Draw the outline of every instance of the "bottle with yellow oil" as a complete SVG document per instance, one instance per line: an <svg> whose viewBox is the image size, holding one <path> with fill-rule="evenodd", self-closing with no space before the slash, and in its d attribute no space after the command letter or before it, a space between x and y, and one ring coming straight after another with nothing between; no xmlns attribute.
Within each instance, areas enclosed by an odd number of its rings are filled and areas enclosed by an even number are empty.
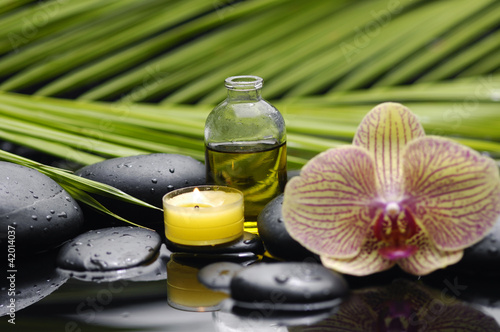
<svg viewBox="0 0 500 332"><path fill-rule="evenodd" d="M236 188L243 192L246 225L257 220L257 216L267 203L279 194L283 192L287 177L286 164L286 131L283 117L277 109L261 97L261 91L263 84L263 79L256 76L235 76L226 78L227 98L214 109L207 117L205 127L205 161L207 173L207 181L214 184L225 185Z"/></svg>

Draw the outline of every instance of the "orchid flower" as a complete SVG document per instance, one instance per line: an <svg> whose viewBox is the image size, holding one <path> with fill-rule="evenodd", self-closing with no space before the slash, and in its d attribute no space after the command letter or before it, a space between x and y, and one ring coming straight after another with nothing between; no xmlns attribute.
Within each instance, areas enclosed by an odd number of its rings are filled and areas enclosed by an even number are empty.
<svg viewBox="0 0 500 332"><path fill-rule="evenodd" d="M305 247L320 256L323 265L339 272L354 275L366 275L386 270L397 264L408 273L422 275L458 262L463 254L463 249L481 240L493 226L500 213L500 184L499 171L493 160L451 140L439 137L426 136L416 116L400 103L384 103L377 106L365 116L357 130L352 145L328 150L311 159L302 169L300 175L291 179L286 185L283 204L283 219L287 230L291 236Z"/></svg>

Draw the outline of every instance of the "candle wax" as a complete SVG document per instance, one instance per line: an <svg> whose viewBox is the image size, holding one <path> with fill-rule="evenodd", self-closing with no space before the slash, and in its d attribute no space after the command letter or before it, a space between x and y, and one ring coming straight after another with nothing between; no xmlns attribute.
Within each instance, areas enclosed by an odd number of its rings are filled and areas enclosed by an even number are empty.
<svg viewBox="0 0 500 332"><path fill-rule="evenodd" d="M164 209L166 238L173 242L185 245L212 245L229 242L236 239L242 235L244 218L243 213L243 202L241 194L219 190L182 193L165 201L166 204Z"/></svg>

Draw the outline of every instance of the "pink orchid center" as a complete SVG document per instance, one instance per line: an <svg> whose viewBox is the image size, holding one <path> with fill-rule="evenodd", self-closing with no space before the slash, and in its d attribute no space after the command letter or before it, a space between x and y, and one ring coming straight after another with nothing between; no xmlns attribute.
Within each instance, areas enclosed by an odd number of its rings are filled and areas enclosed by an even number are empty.
<svg viewBox="0 0 500 332"><path fill-rule="evenodd" d="M414 254L418 248L417 246L407 244L407 242L417 231L417 226L412 214L407 208L402 208L397 202L390 202L385 207L384 211L381 211L378 216L373 229L376 238L380 241L384 242L387 245L379 249L379 254L386 259L391 260L396 260L408 257Z"/></svg>

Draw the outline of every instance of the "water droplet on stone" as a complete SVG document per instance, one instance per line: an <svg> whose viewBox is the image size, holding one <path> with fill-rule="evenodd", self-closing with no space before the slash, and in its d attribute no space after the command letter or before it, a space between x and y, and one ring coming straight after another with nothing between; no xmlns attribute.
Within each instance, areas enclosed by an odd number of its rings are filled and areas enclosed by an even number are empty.
<svg viewBox="0 0 500 332"><path fill-rule="evenodd" d="M56 213L55 212L55 210L50 210L49 212L52 214Z"/></svg>
<svg viewBox="0 0 500 332"><path fill-rule="evenodd" d="M36 215L32 215L31 217L33 220L37 220L37 216Z"/></svg>
<svg viewBox="0 0 500 332"><path fill-rule="evenodd" d="M156 178L154 178L150 181L154 184L156 184L158 182Z"/></svg>
<svg viewBox="0 0 500 332"><path fill-rule="evenodd" d="M39 197L37 195L33 195L33 198L38 199Z"/></svg>
<svg viewBox="0 0 500 332"><path fill-rule="evenodd" d="M283 221L283 219L282 218L278 218L277 222L278 220L278 223L282 223Z"/></svg>
<svg viewBox="0 0 500 332"><path fill-rule="evenodd" d="M52 218L52 216L51 215L47 215L46 218L49 222Z"/></svg>
<svg viewBox="0 0 500 332"><path fill-rule="evenodd" d="M167 189L172 189L175 187L173 185L169 185L168 184Z"/></svg>
<svg viewBox="0 0 500 332"><path fill-rule="evenodd" d="M71 202L71 198L67 196L65 197L66 201Z"/></svg>
<svg viewBox="0 0 500 332"><path fill-rule="evenodd" d="M174 173L175 172L175 168L169 168L169 171L170 173Z"/></svg>
<svg viewBox="0 0 500 332"><path fill-rule="evenodd" d="M32 231L34 228L34 226L32 225L29 227Z"/></svg>
<svg viewBox="0 0 500 332"><path fill-rule="evenodd" d="M155 191L154 187L153 189L152 187L150 190L151 193L154 193Z"/></svg>
<svg viewBox="0 0 500 332"><path fill-rule="evenodd" d="M66 212L62 212L57 215L58 217L67 218L67 213Z"/></svg>

